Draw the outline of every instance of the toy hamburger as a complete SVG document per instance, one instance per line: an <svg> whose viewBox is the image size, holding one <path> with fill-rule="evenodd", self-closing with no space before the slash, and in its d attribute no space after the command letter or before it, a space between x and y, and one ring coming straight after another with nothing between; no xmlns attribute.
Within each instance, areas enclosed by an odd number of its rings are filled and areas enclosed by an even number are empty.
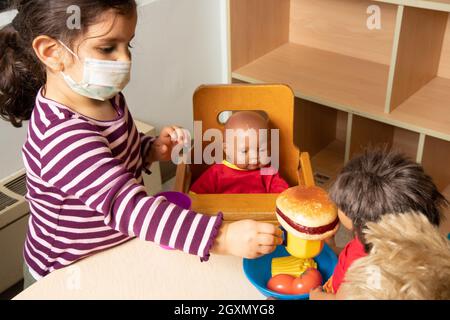
<svg viewBox="0 0 450 320"><path fill-rule="evenodd" d="M323 241L336 233L339 225L336 206L329 198L325 190L316 186L296 186L286 190L279 195L276 202L276 215L278 220L281 225L287 232L287 244L286 249L292 256L303 259L308 259L313 258L319 254L323 247Z"/></svg>

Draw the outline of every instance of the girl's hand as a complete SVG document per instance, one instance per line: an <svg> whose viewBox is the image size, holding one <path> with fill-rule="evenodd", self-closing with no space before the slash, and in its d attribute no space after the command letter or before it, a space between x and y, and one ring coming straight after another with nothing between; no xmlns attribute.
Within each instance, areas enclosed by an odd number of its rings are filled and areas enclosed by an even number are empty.
<svg viewBox="0 0 450 320"><path fill-rule="evenodd" d="M282 231L273 224L257 222L252 220L243 220L232 223L223 225L216 239L212 252L219 254L225 254L252 259L268 254L274 251L277 245L283 244Z"/></svg>
<svg viewBox="0 0 450 320"><path fill-rule="evenodd" d="M171 155L174 145L181 144L185 145L189 144L191 140L191 136L188 130L180 127L174 126L166 127L162 129L159 137L155 141L152 146L149 157L150 157L150 163L157 161L168 161L171 159Z"/></svg>

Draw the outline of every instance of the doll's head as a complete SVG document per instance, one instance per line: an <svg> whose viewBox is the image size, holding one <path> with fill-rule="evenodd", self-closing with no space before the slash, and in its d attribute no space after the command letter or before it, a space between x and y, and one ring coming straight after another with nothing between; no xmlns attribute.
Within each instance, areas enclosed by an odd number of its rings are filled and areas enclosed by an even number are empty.
<svg viewBox="0 0 450 320"><path fill-rule="evenodd" d="M419 213L407 213L403 214L392 214L382 217L378 223L368 223L364 233L367 240L373 248L368 256L361 258L354 262L345 275L345 280L337 293L339 299L356 299L360 300L375 299L402 299L428 299L432 300L443 299L450 300L450 243L445 236L441 235L436 227L432 225L424 215Z"/></svg>
<svg viewBox="0 0 450 320"><path fill-rule="evenodd" d="M441 219L440 209L448 204L444 196L440 193L430 177L425 173L420 165L400 153L386 150L367 150L362 155L350 160L340 173L330 190L330 198L337 204L340 221L345 227L353 230L365 247L366 252L370 251L370 246L365 240L363 232L368 222L376 222L384 215L396 212L419 212L426 216L432 224L438 226Z"/></svg>
<svg viewBox="0 0 450 320"><path fill-rule="evenodd" d="M255 170L265 167L268 163L269 156L270 136L269 121L260 113L253 111L240 111L233 114L228 120L225 125L224 151L227 161L235 165L239 168L245 170Z"/></svg>

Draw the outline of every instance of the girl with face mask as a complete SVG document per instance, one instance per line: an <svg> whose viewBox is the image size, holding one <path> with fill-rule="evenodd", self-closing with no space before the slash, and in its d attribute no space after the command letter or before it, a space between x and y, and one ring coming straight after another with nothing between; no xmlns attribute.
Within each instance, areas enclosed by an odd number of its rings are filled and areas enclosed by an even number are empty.
<svg viewBox="0 0 450 320"><path fill-rule="evenodd" d="M281 241L281 233L273 225L247 220L224 225L222 214L208 216L178 207L164 198L147 195L142 183L142 171L147 169L153 161L170 161L172 148L190 139L188 131L174 126L164 128L156 139L139 134L121 92L130 80L131 60L130 43L134 36L137 19L135 0L19 0L15 5L18 13L12 24L0 31L0 115L15 126L21 126L23 121L29 120L27 139L23 148L23 158L27 173L28 200L31 214L24 250L26 279L37 280L80 259L137 237L199 256L204 262L212 252L252 258L271 252ZM75 7L81 15L79 28L69 28L70 9Z"/></svg>

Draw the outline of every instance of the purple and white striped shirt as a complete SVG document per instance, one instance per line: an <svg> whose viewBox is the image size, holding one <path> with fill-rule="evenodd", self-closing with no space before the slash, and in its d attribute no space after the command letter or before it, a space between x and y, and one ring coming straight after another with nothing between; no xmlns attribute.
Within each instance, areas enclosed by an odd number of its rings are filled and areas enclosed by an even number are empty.
<svg viewBox="0 0 450 320"><path fill-rule="evenodd" d="M36 99L36 104L29 123L27 140L23 148L23 156L27 174L28 200L31 213L23 255L31 273L38 278L83 258L126 241L134 237L172 247L200 257L204 260L208 260L209 252L223 219L222 214L211 217L180 208L161 197L148 196L143 186L142 170L147 166L144 162L154 140L138 132L121 93L110 101L118 113L117 119L110 121L97 121L76 113L67 107L44 97L41 89Z"/></svg>

